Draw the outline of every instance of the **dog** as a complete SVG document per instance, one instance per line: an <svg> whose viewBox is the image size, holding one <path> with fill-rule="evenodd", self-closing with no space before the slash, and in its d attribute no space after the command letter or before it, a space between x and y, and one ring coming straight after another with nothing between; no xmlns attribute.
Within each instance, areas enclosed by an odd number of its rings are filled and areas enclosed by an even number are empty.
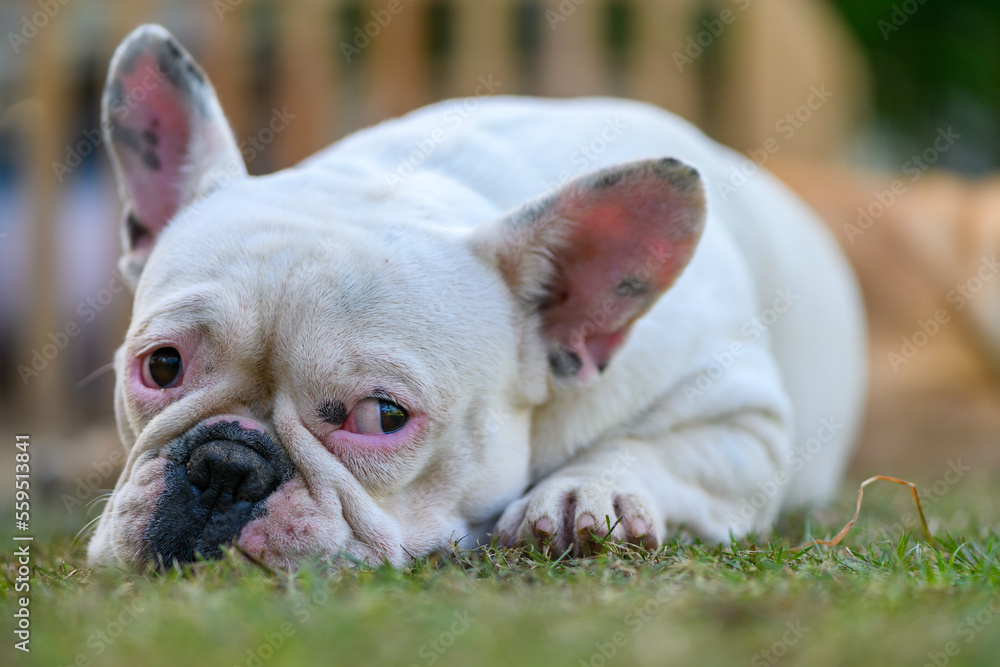
<svg viewBox="0 0 1000 667"><path fill-rule="evenodd" d="M273 568L293 568L304 559L400 564L452 545L531 542L578 556L595 552L609 538L657 548L671 534L720 542L768 530L782 510L825 502L838 488L860 420L865 394L865 322L856 281L835 242L806 206L765 172L735 181L739 158L675 116L643 103L606 99L551 100L505 97L444 101L347 137L293 168L262 177L249 177L210 82L192 58L163 27L142 25L126 38L113 57L102 103L102 123L124 206L120 268L134 290L134 310L125 341L115 355L117 423L129 457L89 544L88 562L137 568L221 557L225 546Z"/></svg>

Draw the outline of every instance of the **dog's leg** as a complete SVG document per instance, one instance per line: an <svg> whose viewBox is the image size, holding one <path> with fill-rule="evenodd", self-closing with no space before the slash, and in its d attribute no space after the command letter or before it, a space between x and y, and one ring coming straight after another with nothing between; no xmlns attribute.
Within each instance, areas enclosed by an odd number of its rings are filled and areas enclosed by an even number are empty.
<svg viewBox="0 0 1000 667"><path fill-rule="evenodd" d="M668 529L686 529L706 539L728 541L730 533L738 537L752 530L767 530L779 511L786 474L781 467L790 448L789 428L773 413L753 409L730 414L717 421L682 423L659 435L623 436L604 441L578 454L572 461L537 484L530 492L507 507L496 528L504 545L524 540L547 544L560 552L572 546L575 554L588 554L610 531L610 537L654 547L662 543Z"/></svg>

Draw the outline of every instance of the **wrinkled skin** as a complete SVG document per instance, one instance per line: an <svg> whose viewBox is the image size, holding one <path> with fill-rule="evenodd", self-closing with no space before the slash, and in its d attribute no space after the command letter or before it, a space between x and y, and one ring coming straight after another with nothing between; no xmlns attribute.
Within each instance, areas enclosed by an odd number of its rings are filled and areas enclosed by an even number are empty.
<svg viewBox="0 0 1000 667"><path fill-rule="evenodd" d="M127 38L113 59L104 100L104 125L124 204L121 269L135 289L134 317L116 358L116 415L129 460L88 547L90 562L138 567L217 556L226 544L271 567L292 568L308 557L335 561L344 553L366 561L399 563L455 543L538 541L585 555L604 534L655 547L670 530L685 530L714 541L769 527L782 506L823 500L836 488L857 423L863 392L863 327L855 285L836 249L803 207L763 174L730 201L715 200L704 184L724 177L734 158L681 121L649 106L604 100L550 102L513 99L450 101L348 138L293 169L250 178L205 74L163 28L144 25ZM794 465L823 417L838 425L803 469ZM401 169L421 138L445 136L417 170ZM614 130L599 158L579 166L577 147ZM771 307L784 314L762 326L761 316Z"/></svg>

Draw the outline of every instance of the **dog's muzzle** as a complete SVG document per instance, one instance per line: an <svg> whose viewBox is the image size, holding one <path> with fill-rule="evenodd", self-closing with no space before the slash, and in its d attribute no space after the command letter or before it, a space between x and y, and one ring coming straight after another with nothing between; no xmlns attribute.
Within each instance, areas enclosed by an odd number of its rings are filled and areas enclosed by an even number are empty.
<svg viewBox="0 0 1000 667"><path fill-rule="evenodd" d="M280 485L294 475L294 467L284 450L266 433L242 428L238 422L220 422L208 426L200 425L168 444L166 450L165 488L144 534L149 559L162 568L174 562L191 562L198 557L212 559L221 557L221 546L232 542L249 521L264 516L266 500Z"/></svg>

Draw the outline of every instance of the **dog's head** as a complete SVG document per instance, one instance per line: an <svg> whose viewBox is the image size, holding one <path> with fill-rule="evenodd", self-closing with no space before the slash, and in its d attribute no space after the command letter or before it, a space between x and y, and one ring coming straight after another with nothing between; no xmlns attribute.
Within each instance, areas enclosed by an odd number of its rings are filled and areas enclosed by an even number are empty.
<svg viewBox="0 0 1000 667"><path fill-rule="evenodd" d="M294 169L260 178L248 176L238 146L203 71L164 29L147 25L130 34L113 57L103 104L103 124L124 204L122 271L135 289L134 312L125 342L116 355L116 414L129 459L90 544L90 562L138 565L216 557L227 543L272 566L288 568L304 557L336 558L338 554L397 564L460 539L482 537L506 504L524 492L530 476L532 412L555 395L596 381L628 334L629 328L676 278L693 252L704 221L704 193L697 172L672 159L633 163L591 174L508 213L460 184L417 174L390 192L383 177L363 156L341 168Z"/></svg>

